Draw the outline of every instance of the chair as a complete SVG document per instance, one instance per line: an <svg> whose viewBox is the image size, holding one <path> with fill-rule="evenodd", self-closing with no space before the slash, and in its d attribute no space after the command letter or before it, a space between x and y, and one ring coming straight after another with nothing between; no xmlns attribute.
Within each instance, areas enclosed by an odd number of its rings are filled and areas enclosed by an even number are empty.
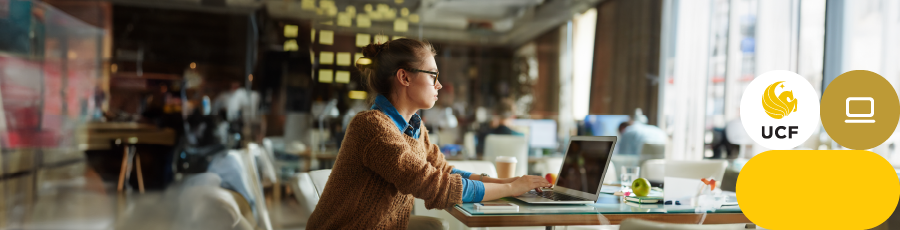
<svg viewBox="0 0 900 230"><path fill-rule="evenodd" d="M246 148L250 154L254 155L261 177L263 186L267 187L278 183L278 179L276 173L274 165L274 156L272 152L267 147L254 143L248 143Z"/></svg>
<svg viewBox="0 0 900 230"><path fill-rule="evenodd" d="M314 210L318 202L320 197L313 182L312 178L309 173L296 173L296 180L291 183L291 187L294 192L294 196L298 201L301 207L306 215L305 218L308 219L310 215Z"/></svg>
<svg viewBox="0 0 900 230"><path fill-rule="evenodd" d="M726 160L712 160L690 161L669 161L658 159L644 161L641 168L641 176L653 182L663 182L665 177L674 177L694 179L698 179L712 177L718 181L722 181L728 164Z"/></svg>
<svg viewBox="0 0 900 230"><path fill-rule="evenodd" d="M296 173L294 178L290 184L295 198L298 202L301 210L295 214L299 214L299 218L297 219L305 225L308 221L314 211L323 191L323 190L318 187L324 188L331 170L318 170L307 173Z"/></svg>
<svg viewBox="0 0 900 230"><path fill-rule="evenodd" d="M750 136L746 132L740 119L736 119L727 123L725 127L725 134L726 138L730 143L734 144L739 145L738 159L746 158L746 150L747 146L752 145L754 142Z"/></svg>
<svg viewBox="0 0 900 230"><path fill-rule="evenodd" d="M214 173L198 173L196 174L185 174L182 180L173 184L162 191L129 198L126 205L122 199L116 204L115 198L100 194L80 192L66 192L53 195L52 199L39 199L36 205L36 213L58 213L51 216L57 221L36 221L41 225L33 226L26 226L25 229L131 229L216 230L220 229L243 230L265 229L255 226L256 222L248 202L242 195L234 191L220 187L223 178ZM59 216L59 210L68 210L61 213L66 215L72 211L82 211L73 216ZM109 217L109 222L104 218L93 218L98 215ZM42 205L40 200L49 201L50 205ZM107 213L113 210L117 213Z"/></svg>
<svg viewBox="0 0 900 230"><path fill-rule="evenodd" d="M476 142L476 137L474 132L468 132L464 134L463 145L466 152L466 155L467 159L472 159L476 158L476 147L475 140Z"/></svg>
<svg viewBox="0 0 900 230"><path fill-rule="evenodd" d="M265 150L269 154L274 158L274 147L276 142L281 145L281 148L283 148L283 138L279 137L265 137L264 139L263 137L262 145Z"/></svg>
<svg viewBox="0 0 900 230"><path fill-rule="evenodd" d="M447 128L437 131L437 135L436 135L440 141L436 142L441 146L443 146L449 144L456 144L457 142L457 138L458 130L455 128Z"/></svg>
<svg viewBox="0 0 900 230"><path fill-rule="evenodd" d="M665 161L665 177L674 177L694 179L699 179L711 177L718 181L722 180L728 164L726 160L703 160L699 161Z"/></svg>
<svg viewBox="0 0 900 230"><path fill-rule="evenodd" d="M515 176L527 175L528 165L528 144L527 140L524 136L506 135L501 135L491 134L486 137L485 140L484 160L494 162L497 156L505 156L516 157L517 160Z"/></svg>
<svg viewBox="0 0 900 230"><path fill-rule="evenodd" d="M645 161L653 159L665 159L665 152L666 144L644 144L641 151L639 159L639 165L643 165Z"/></svg>
<svg viewBox="0 0 900 230"><path fill-rule="evenodd" d="M272 226L265 200L262 183L260 180L260 171L257 166L257 162L256 157L247 149L238 151L234 150L229 151L228 154L236 156L240 161L241 167L244 171L241 175L244 179L246 189L249 191L251 196L255 197L255 207L257 211L256 215L258 220L257 223L257 227L268 230L273 229Z"/></svg>
<svg viewBox="0 0 900 230"><path fill-rule="evenodd" d="M741 229L745 229L746 224L712 224L708 225L688 224L678 224L662 223L639 219L625 219L620 223L619 230L718 230Z"/></svg>
<svg viewBox="0 0 900 230"><path fill-rule="evenodd" d="M658 183L664 181L665 173L666 161L662 159L652 159L643 162L641 166L640 177L646 178L647 180Z"/></svg>
<svg viewBox="0 0 900 230"><path fill-rule="evenodd" d="M295 195L300 203L308 210L310 214L314 211L316 205L323 192L329 177L332 170L328 169L323 170L318 170L307 173L297 173L297 183L295 189L297 192ZM443 227L445 230L447 226L446 222L438 218L430 216L419 216L415 215L410 217L409 229L437 229ZM311 191L306 188L314 188L315 192ZM420 199L416 199L416 201L420 201Z"/></svg>
<svg viewBox="0 0 900 230"><path fill-rule="evenodd" d="M326 169L322 170L318 170L309 172L309 175L311 179L313 185L315 186L316 192L318 196L316 197L321 197L322 194L324 190L330 174L331 173L331 169Z"/></svg>

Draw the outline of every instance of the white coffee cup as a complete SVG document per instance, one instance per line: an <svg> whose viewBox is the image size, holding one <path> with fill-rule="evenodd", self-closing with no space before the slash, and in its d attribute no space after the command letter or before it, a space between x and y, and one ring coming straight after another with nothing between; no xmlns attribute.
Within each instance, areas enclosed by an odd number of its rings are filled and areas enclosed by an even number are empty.
<svg viewBox="0 0 900 230"><path fill-rule="evenodd" d="M495 161L495 164L499 178L510 178L515 176L517 160L517 158L508 156L498 156Z"/></svg>

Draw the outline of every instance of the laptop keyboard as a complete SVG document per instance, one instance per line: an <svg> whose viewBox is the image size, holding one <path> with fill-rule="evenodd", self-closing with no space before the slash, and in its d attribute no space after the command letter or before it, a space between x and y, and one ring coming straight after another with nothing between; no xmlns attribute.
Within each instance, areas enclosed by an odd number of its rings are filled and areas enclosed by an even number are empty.
<svg viewBox="0 0 900 230"><path fill-rule="evenodd" d="M551 191L545 191L541 193L535 192L537 191L532 190L527 193L531 194L556 201L586 201L586 199L575 197L560 193L555 193Z"/></svg>

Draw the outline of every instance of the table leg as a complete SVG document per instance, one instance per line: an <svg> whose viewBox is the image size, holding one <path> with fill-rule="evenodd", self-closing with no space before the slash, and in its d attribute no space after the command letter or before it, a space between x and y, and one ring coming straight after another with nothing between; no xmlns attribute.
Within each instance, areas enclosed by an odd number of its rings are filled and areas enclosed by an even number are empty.
<svg viewBox="0 0 900 230"><path fill-rule="evenodd" d="M127 145L125 145L126 153L127 157L126 155L127 160L125 162L125 171L123 183L124 190L130 190L134 188L130 186L129 182L131 177L131 173L134 169L134 158L136 154L136 153L133 148L133 146Z"/></svg>
<svg viewBox="0 0 900 230"><path fill-rule="evenodd" d="M281 186L280 179L278 179L274 182L273 187L273 192L274 198L276 202L276 205L280 204L281 198Z"/></svg>
<svg viewBox="0 0 900 230"><path fill-rule="evenodd" d="M124 151L122 156L122 160L119 178L117 187L117 191L119 192L123 191L124 181L125 176L128 157L128 148L126 147Z"/></svg>
<svg viewBox="0 0 900 230"><path fill-rule="evenodd" d="M310 172L313 170L311 169L313 157L311 156L310 156L306 158L304 164L305 164L305 168L306 172ZM301 159L303 158L302 156Z"/></svg>
<svg viewBox="0 0 900 230"><path fill-rule="evenodd" d="M274 220L274 224L277 230L281 228L284 221L281 217L281 195L282 197L281 188L281 179L279 175L273 184L273 189L274 201L272 205L270 206L273 211L270 212L272 216Z"/></svg>
<svg viewBox="0 0 900 230"><path fill-rule="evenodd" d="M142 176L141 164L140 160L139 155L135 154L136 165L138 180L139 187L139 191L142 195L143 194L145 190Z"/></svg>

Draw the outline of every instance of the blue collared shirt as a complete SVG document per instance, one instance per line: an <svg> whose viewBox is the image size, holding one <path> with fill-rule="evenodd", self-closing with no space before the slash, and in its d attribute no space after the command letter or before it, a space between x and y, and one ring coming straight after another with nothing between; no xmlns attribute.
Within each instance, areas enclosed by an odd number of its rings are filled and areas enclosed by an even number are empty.
<svg viewBox="0 0 900 230"><path fill-rule="evenodd" d="M409 121L406 121L387 98L382 95L378 95L371 109L378 109L391 118L401 132L415 139L419 139L420 133L421 118L417 113L413 115ZM483 198L485 189L483 182L471 180L468 179L471 173L460 170L454 168L450 173L462 175L462 184L463 188L462 199L463 202L480 202Z"/></svg>
<svg viewBox="0 0 900 230"><path fill-rule="evenodd" d="M389 116L401 132L415 139L418 139L420 135L420 126L422 119L417 113L412 116L408 122L403 117L392 104L387 98L382 95L378 95L375 100L374 104L372 105L371 109L376 109L381 111L385 114Z"/></svg>

